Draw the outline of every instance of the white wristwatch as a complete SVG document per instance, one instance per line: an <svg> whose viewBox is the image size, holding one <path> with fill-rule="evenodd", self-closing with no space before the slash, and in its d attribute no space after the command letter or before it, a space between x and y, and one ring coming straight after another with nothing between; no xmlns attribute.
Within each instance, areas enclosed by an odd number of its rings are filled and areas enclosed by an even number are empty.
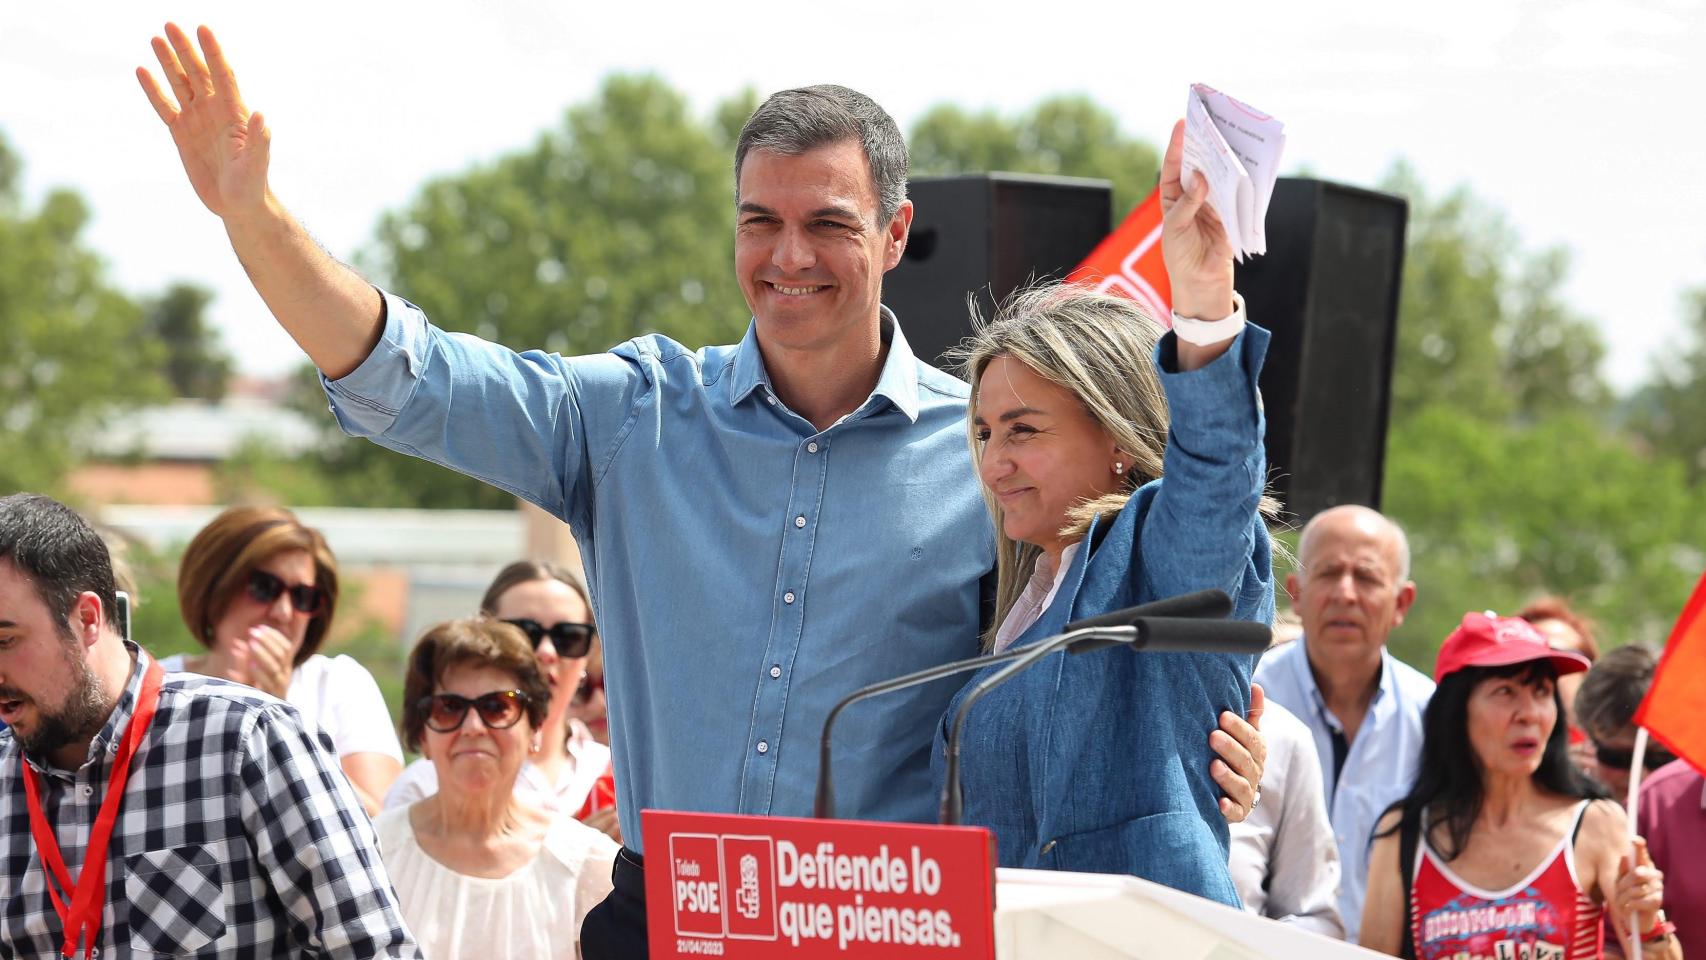
<svg viewBox="0 0 1706 960"><path fill-rule="evenodd" d="M1247 320L1244 298L1234 290L1233 297L1234 308L1231 314L1219 320L1208 321L1184 317L1176 312L1172 312L1172 329L1180 340L1201 346L1213 345L1235 338L1245 327Z"/></svg>

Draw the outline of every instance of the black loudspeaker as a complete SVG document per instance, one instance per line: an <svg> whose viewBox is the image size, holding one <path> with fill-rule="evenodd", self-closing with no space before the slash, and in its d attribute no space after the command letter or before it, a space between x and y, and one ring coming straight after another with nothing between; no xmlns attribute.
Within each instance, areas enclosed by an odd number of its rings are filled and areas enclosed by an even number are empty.
<svg viewBox="0 0 1706 960"><path fill-rule="evenodd" d="M1378 508L1380 503L1408 203L1398 196L1312 179L1282 178L1276 183L1265 225L1268 253L1236 266L1236 286L1245 299L1250 319L1274 333L1261 381L1267 421L1266 445L1272 483L1288 514L1301 522L1334 505L1353 503Z"/></svg>
<svg viewBox="0 0 1706 960"><path fill-rule="evenodd" d="M883 301L894 310L915 356L948 370L941 355L970 333L967 294L976 294L986 318L1006 295L1033 280L1065 277L1111 230L1111 188L1108 181L1020 174L997 173L914 180L908 186L916 210L908 244L900 264L884 277Z"/></svg>

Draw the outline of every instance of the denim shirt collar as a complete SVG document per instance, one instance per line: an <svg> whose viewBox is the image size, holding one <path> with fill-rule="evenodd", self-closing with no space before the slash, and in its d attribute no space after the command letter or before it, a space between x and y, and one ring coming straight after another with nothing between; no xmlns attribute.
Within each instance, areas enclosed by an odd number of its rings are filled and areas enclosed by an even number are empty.
<svg viewBox="0 0 1706 960"><path fill-rule="evenodd" d="M106 722L91 740L86 758L78 771L98 762L106 762L117 750L117 746L133 715L143 677L149 661L146 653L134 642L127 640L123 643L132 660L132 669L124 687ZM73 771L61 770L42 760L31 757L27 751L21 751L28 762L39 774L57 776L66 780Z"/></svg>
<svg viewBox="0 0 1706 960"><path fill-rule="evenodd" d="M885 398L911 421L916 422L920 413L917 361L892 311L885 304L880 309L881 337L889 349L878 381L871 396ZM730 387L730 406L739 405L762 385L768 394L775 395L758 344L755 320L749 326L736 351ZM869 399L859 410L870 413L871 403Z"/></svg>

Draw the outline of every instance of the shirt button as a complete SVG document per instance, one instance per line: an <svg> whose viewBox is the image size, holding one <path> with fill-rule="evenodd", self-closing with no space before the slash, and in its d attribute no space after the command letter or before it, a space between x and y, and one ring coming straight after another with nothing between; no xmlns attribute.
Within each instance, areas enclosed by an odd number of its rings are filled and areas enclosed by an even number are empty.
<svg viewBox="0 0 1706 960"><path fill-rule="evenodd" d="M778 402L776 397L774 395L770 395L766 394L766 399L769 404L774 405Z"/></svg>
<svg viewBox="0 0 1706 960"><path fill-rule="evenodd" d="M770 678L779 678L782 672L779 665L772 665L769 671Z"/></svg>
<svg viewBox="0 0 1706 960"><path fill-rule="evenodd" d="M795 601L795 594L791 591L785 593L783 597L785 604L793 604Z"/></svg>
<svg viewBox="0 0 1706 960"><path fill-rule="evenodd" d="M819 451L819 443L815 442L809 442L807 446L808 452L814 454Z"/></svg>
<svg viewBox="0 0 1706 960"><path fill-rule="evenodd" d="M806 518L802 515L800 515L795 517L794 524L797 528L803 528L806 524Z"/></svg>
<svg viewBox="0 0 1706 960"><path fill-rule="evenodd" d="M92 796L93 792L92 786L88 785L84 785L79 788L79 795L86 799Z"/></svg>
<svg viewBox="0 0 1706 960"><path fill-rule="evenodd" d="M766 754L768 750L768 746L767 741L761 740L756 744L756 749L759 754Z"/></svg>

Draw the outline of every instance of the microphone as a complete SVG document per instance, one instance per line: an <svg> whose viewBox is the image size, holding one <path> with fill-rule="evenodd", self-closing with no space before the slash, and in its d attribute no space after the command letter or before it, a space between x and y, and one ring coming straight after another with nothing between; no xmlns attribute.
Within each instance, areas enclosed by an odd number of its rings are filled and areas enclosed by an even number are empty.
<svg viewBox="0 0 1706 960"><path fill-rule="evenodd" d="M822 819L832 818L834 802L831 769L831 735L834 722L845 708L864 699L908 688L960 673L976 671L995 663L1015 660L1030 654L1033 648L1026 646L991 655L982 655L921 670L864 687L846 696L833 707L826 716L820 741L820 764L812 817ZM1098 647L1110 643L1137 641L1137 629L1129 625L1111 625L1102 627L1083 628L1066 635L1075 640L1098 642Z"/></svg>
<svg viewBox="0 0 1706 960"><path fill-rule="evenodd" d="M945 825L959 825L964 812L960 786L960 743L971 708L987 693L1064 647L1080 653L1124 643L1134 651L1175 652L1213 652L1259 654L1271 643L1271 629L1267 624L1223 620L1231 611L1231 598L1221 590L1207 590L1099 615L1069 624L1068 631L1024 649L1026 653L983 681L964 698L953 720L946 747L946 774L939 819ZM1124 624L1131 632L1112 636Z"/></svg>
<svg viewBox="0 0 1706 960"><path fill-rule="evenodd" d="M1230 615L1233 608L1231 598L1222 590L1208 589L1118 610L1082 619L1066 625L1065 632L1100 626L1129 625L1137 619L1154 617L1224 619Z"/></svg>

